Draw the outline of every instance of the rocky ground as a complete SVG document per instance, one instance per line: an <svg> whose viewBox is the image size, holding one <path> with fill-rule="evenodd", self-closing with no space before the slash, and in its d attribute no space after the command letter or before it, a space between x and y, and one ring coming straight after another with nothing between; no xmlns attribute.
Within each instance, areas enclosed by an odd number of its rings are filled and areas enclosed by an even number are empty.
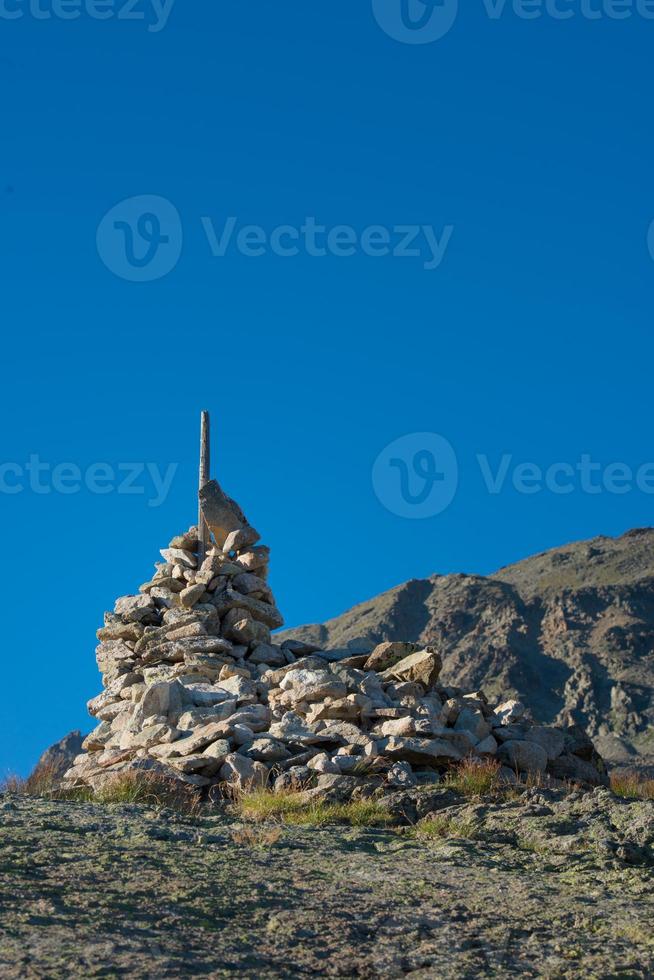
<svg viewBox="0 0 654 980"><path fill-rule="evenodd" d="M389 807L406 825L384 829L247 824L233 814L212 810L197 818L135 805L52 802L6 794L0 798L0 972L4 978L151 977L389 977L652 977L654 968L653 802L623 801L602 787L585 794L533 789L501 801L469 802L444 788L426 787L396 794Z"/></svg>

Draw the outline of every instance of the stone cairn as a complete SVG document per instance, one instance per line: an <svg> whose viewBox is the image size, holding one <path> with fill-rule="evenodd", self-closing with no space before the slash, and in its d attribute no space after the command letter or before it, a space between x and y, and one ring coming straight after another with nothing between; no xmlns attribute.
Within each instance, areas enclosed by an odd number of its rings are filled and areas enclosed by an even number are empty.
<svg viewBox="0 0 654 980"><path fill-rule="evenodd" d="M409 643L353 641L347 649L322 651L307 643L291 640L276 644L270 632L284 624L267 581L269 552L238 506L213 481L201 492L205 517L214 539L205 556L196 526L171 541L152 579L140 587L139 594L119 598L98 633L97 660L105 689L87 705L98 722L64 779L70 785L86 784L96 789L117 774L134 769L153 771L202 788L226 783L237 789L303 787L318 793L363 796L438 781L443 773L466 758L497 758L507 779L515 781L517 773L535 773L591 785L607 782L605 770L589 739L578 729L559 730L531 723L524 706L514 700L492 707L482 692L467 693L438 683L442 660L435 649Z"/></svg>

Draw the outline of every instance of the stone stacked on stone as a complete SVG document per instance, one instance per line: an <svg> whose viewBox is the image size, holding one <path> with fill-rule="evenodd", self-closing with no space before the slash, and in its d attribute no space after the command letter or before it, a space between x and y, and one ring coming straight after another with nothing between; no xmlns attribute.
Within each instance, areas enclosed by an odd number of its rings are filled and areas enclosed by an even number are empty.
<svg viewBox="0 0 654 980"><path fill-rule="evenodd" d="M359 640L347 649L323 651L296 640L276 644L271 631L284 625L267 580L269 552L232 500L216 522L208 521L216 542L200 561L197 527L171 540L152 578L134 595L119 598L98 633L97 661L103 678L103 692L89 702L89 712L99 721L65 778L68 783L100 787L106 780L129 769L152 770L204 788L225 782L239 787L313 787L316 792L367 793L436 781L440 774L466 758L498 759L508 780L518 773L537 773L572 782L598 784L606 782L606 771L590 740L576 728L565 731L533 724L524 706L514 700L492 707L482 692L467 693L438 684L441 661L436 649L403 642L372 644Z"/></svg>

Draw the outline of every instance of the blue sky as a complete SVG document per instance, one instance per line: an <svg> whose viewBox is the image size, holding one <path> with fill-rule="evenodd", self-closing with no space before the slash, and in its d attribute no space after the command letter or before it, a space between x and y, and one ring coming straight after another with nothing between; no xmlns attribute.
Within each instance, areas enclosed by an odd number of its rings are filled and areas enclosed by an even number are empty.
<svg viewBox="0 0 654 980"><path fill-rule="evenodd" d="M556 544L652 523L652 322L654 271L647 232L654 217L651 68L654 23L634 4L625 20L610 16L610 2L560 3L573 17L527 19L509 4L489 18L490 0L464 4L444 37L424 44L396 40L399 0L352 1L176 1L164 25L146 0L129 11L122 0L96 7L4 0L0 7L3 114L0 189L3 297L2 447L0 494L5 552L3 637L5 706L0 722L0 772L28 770L45 746L74 727L91 728L84 703L99 690L94 633L117 596L138 589L171 536L194 522L199 410L212 410L215 472L273 549L272 584L288 624L322 620L408 578L455 571L483 573ZM212 253L209 230L219 239L229 217L235 230L222 255ZM312 221L325 229L314 247L302 230ZM168 493L156 493L152 475L173 475ZM43 465L38 484L25 467L34 456ZM434 495L419 505L421 491L434 471ZM411 0L413 15L446 16Z"/></svg>

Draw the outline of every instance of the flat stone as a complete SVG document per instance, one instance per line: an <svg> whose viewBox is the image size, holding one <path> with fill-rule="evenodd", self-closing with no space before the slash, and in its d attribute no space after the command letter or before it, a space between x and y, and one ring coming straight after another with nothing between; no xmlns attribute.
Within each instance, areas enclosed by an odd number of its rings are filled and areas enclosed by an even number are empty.
<svg viewBox="0 0 654 980"><path fill-rule="evenodd" d="M175 741L174 746L177 755L183 756L198 753L217 740L225 738L225 722L211 722L193 731L192 735L186 737Z"/></svg>
<svg viewBox="0 0 654 980"><path fill-rule="evenodd" d="M254 760L271 764L289 759L291 754L285 745L280 741L276 739L268 737L259 737L251 741L248 745L244 745L239 752Z"/></svg>
<svg viewBox="0 0 654 980"><path fill-rule="evenodd" d="M229 533L226 538L223 547L224 553L237 552L256 544L260 537L259 533L251 526L247 525Z"/></svg>
<svg viewBox="0 0 654 980"><path fill-rule="evenodd" d="M197 550L199 544L198 535L198 530L197 526L192 526L189 530L182 534L174 537L169 544L169 549L181 549L193 553Z"/></svg>
<svg viewBox="0 0 654 980"><path fill-rule="evenodd" d="M189 731L213 721L224 721L229 718L236 712L236 699L230 699L208 706L201 706L187 710L180 715L177 722L177 726L180 730Z"/></svg>
<svg viewBox="0 0 654 980"><path fill-rule="evenodd" d="M192 552L185 549L175 548L169 548L167 549L162 549L160 553L165 560L171 564L181 565L189 569L195 569L197 566L197 558Z"/></svg>
<svg viewBox="0 0 654 980"><path fill-rule="evenodd" d="M241 607L254 619L263 623L271 629L276 629L283 626L283 618L279 610L273 605L243 594L229 586L222 592L216 593L214 601L217 611L221 616L232 608Z"/></svg>
<svg viewBox="0 0 654 980"><path fill-rule="evenodd" d="M246 678L239 675L235 675L220 681L220 687L226 692L236 698L239 704L250 700L255 700L257 695L256 687L254 683Z"/></svg>
<svg viewBox="0 0 654 980"><path fill-rule="evenodd" d="M207 683L196 682L184 685L186 691L195 706L200 707L212 707L226 701L230 700L230 695L222 686L214 685Z"/></svg>
<svg viewBox="0 0 654 980"><path fill-rule="evenodd" d="M265 664L271 667L282 666L285 662L284 653L280 647L266 642L262 642L255 645L248 657L248 663L257 664Z"/></svg>
<svg viewBox="0 0 654 980"><path fill-rule="evenodd" d="M148 595L142 595L120 597L116 602L114 609L115 614L119 615L127 622L140 622L153 614L155 610L155 605L153 600Z"/></svg>
<svg viewBox="0 0 654 980"><path fill-rule="evenodd" d="M383 672L403 660L410 655L419 651L420 647L414 643L396 642L385 642L377 645L365 660L363 669L367 671L373 670L379 672ZM354 652L351 648L348 655L352 656Z"/></svg>
<svg viewBox="0 0 654 980"><path fill-rule="evenodd" d="M327 697L342 698L347 694L347 689L344 683L335 675L327 671L296 669L286 673L281 680L280 687L285 691L291 691L295 700L313 702L322 700Z"/></svg>
<svg viewBox="0 0 654 980"><path fill-rule="evenodd" d="M191 585L183 590L179 595L180 601L184 607L191 608L198 602L205 592L205 584L201 583L199 584Z"/></svg>
<svg viewBox="0 0 654 980"><path fill-rule="evenodd" d="M451 742L440 739L407 738L389 737L377 742L380 753L389 758L425 766L433 765L438 766L448 765L463 758L464 754L457 749Z"/></svg>
<svg viewBox="0 0 654 980"><path fill-rule="evenodd" d="M411 654L381 674L382 678L389 681L397 680L401 682L412 682L420 685L427 691L436 684L443 664L440 657L433 648L426 648L418 652Z"/></svg>

